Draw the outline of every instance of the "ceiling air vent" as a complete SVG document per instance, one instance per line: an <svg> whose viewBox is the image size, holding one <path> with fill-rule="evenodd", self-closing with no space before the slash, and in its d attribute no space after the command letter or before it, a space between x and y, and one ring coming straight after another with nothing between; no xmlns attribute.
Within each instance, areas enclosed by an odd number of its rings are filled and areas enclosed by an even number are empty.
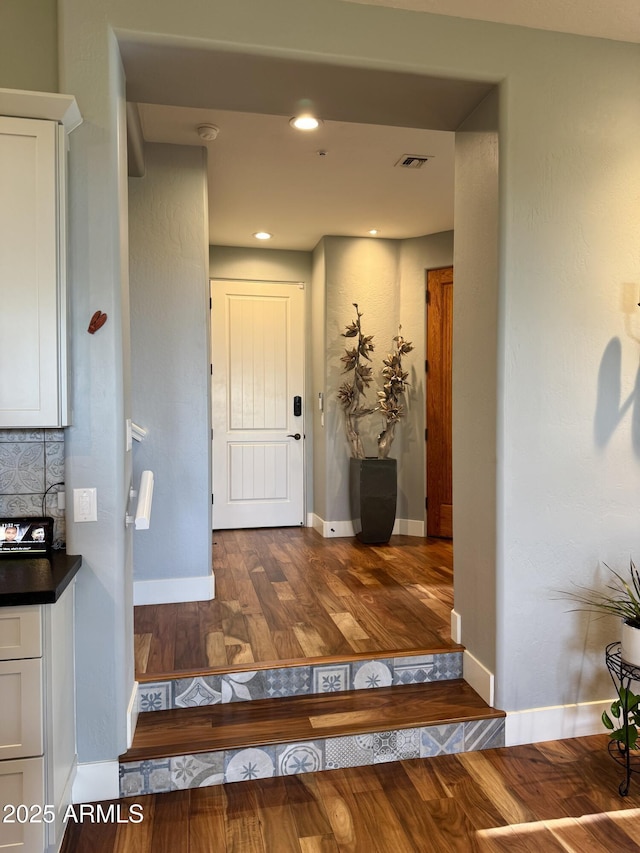
<svg viewBox="0 0 640 853"><path fill-rule="evenodd" d="M395 164L395 166L403 168L414 169L421 169L432 157L428 155L412 155L404 154Z"/></svg>

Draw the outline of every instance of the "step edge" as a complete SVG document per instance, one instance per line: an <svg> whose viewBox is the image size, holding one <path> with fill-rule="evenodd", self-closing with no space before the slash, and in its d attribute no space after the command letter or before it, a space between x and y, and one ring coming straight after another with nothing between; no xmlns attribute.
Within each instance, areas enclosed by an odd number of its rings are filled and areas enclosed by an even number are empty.
<svg viewBox="0 0 640 853"><path fill-rule="evenodd" d="M506 712L490 708L488 713L480 713L468 715L459 715L438 720L427 721L422 718L417 718L410 722L399 722L392 727L382 728L373 724L359 726L354 724L339 731L323 736L320 733L315 737L246 738L241 743L234 741L212 749L205 746L185 749L153 748L135 750L131 749L119 756L118 764L127 764L150 760L159 760L184 756L232 751L247 748L257 748L320 740L328 740L365 734L373 734L397 730L438 728L444 726L486 720L506 719Z"/></svg>
<svg viewBox="0 0 640 853"><path fill-rule="evenodd" d="M153 673L136 673L136 679L139 684L145 684L191 678L280 669L319 665L356 662L362 660L383 660L401 657L414 657L465 652L465 646L453 642L449 647L444 645L418 649L399 649L380 652L370 651L336 655L295 658L277 661L264 661L212 667L193 668Z"/></svg>

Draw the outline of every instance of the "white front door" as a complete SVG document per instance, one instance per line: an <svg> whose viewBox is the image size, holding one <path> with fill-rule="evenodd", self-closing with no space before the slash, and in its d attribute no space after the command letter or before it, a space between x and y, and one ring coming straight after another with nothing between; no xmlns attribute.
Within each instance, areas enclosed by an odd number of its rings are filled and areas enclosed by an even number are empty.
<svg viewBox="0 0 640 853"><path fill-rule="evenodd" d="M302 284L226 281L212 280L211 285L213 471L214 494L213 527L219 529L304 525L304 290Z"/></svg>

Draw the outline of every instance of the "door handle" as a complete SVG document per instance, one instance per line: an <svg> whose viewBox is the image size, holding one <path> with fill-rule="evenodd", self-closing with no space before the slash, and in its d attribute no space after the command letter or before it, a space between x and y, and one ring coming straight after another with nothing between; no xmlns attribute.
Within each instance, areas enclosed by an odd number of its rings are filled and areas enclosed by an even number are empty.
<svg viewBox="0 0 640 853"><path fill-rule="evenodd" d="M301 439L301 435L300 433L296 433L294 434L288 434L287 437L291 437L293 438L297 441Z"/></svg>

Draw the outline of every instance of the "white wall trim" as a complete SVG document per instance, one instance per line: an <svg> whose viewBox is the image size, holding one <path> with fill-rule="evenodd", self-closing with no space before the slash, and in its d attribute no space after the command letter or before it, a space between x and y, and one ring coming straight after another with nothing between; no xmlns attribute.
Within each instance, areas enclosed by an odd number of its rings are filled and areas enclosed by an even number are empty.
<svg viewBox="0 0 640 853"><path fill-rule="evenodd" d="M145 605L212 600L215 596L215 581L214 574L205 576L144 581L134 581L134 605Z"/></svg>
<svg viewBox="0 0 640 853"><path fill-rule="evenodd" d="M450 616L451 638L453 642L460 644L462 643L461 636L462 638L461 615L452 608Z"/></svg>
<svg viewBox="0 0 640 853"><path fill-rule="evenodd" d="M509 746L597 734L605 731L601 720L602 712L610 707L612 699L606 700L507 712L505 732L505 745Z"/></svg>
<svg viewBox="0 0 640 853"><path fill-rule="evenodd" d="M463 654L463 676L465 681L476 691L487 704L493 707L494 701L494 686L495 678L493 673L489 670L466 649Z"/></svg>
<svg viewBox="0 0 640 853"><path fill-rule="evenodd" d="M128 705L126 718L127 732L127 749L131 748L139 714L139 700L138 689L139 685L137 681L134 681L132 691Z"/></svg>
<svg viewBox="0 0 640 853"><path fill-rule="evenodd" d="M404 519L396 519L393 530L393 534L408 535L408 536L423 537L425 536L425 524L424 520L408 519Z"/></svg>
<svg viewBox="0 0 640 853"><path fill-rule="evenodd" d="M79 763L72 791L72 800L74 804L79 803L92 802L119 798L119 764L117 760L89 763Z"/></svg>
<svg viewBox="0 0 640 853"><path fill-rule="evenodd" d="M350 520L344 521L325 521L319 516L313 513L309 513L307 525L317 530L325 538L353 537L355 534L352 522ZM396 519L392 533L395 535L399 534L420 537L425 537L425 525L423 520L407 519Z"/></svg>

